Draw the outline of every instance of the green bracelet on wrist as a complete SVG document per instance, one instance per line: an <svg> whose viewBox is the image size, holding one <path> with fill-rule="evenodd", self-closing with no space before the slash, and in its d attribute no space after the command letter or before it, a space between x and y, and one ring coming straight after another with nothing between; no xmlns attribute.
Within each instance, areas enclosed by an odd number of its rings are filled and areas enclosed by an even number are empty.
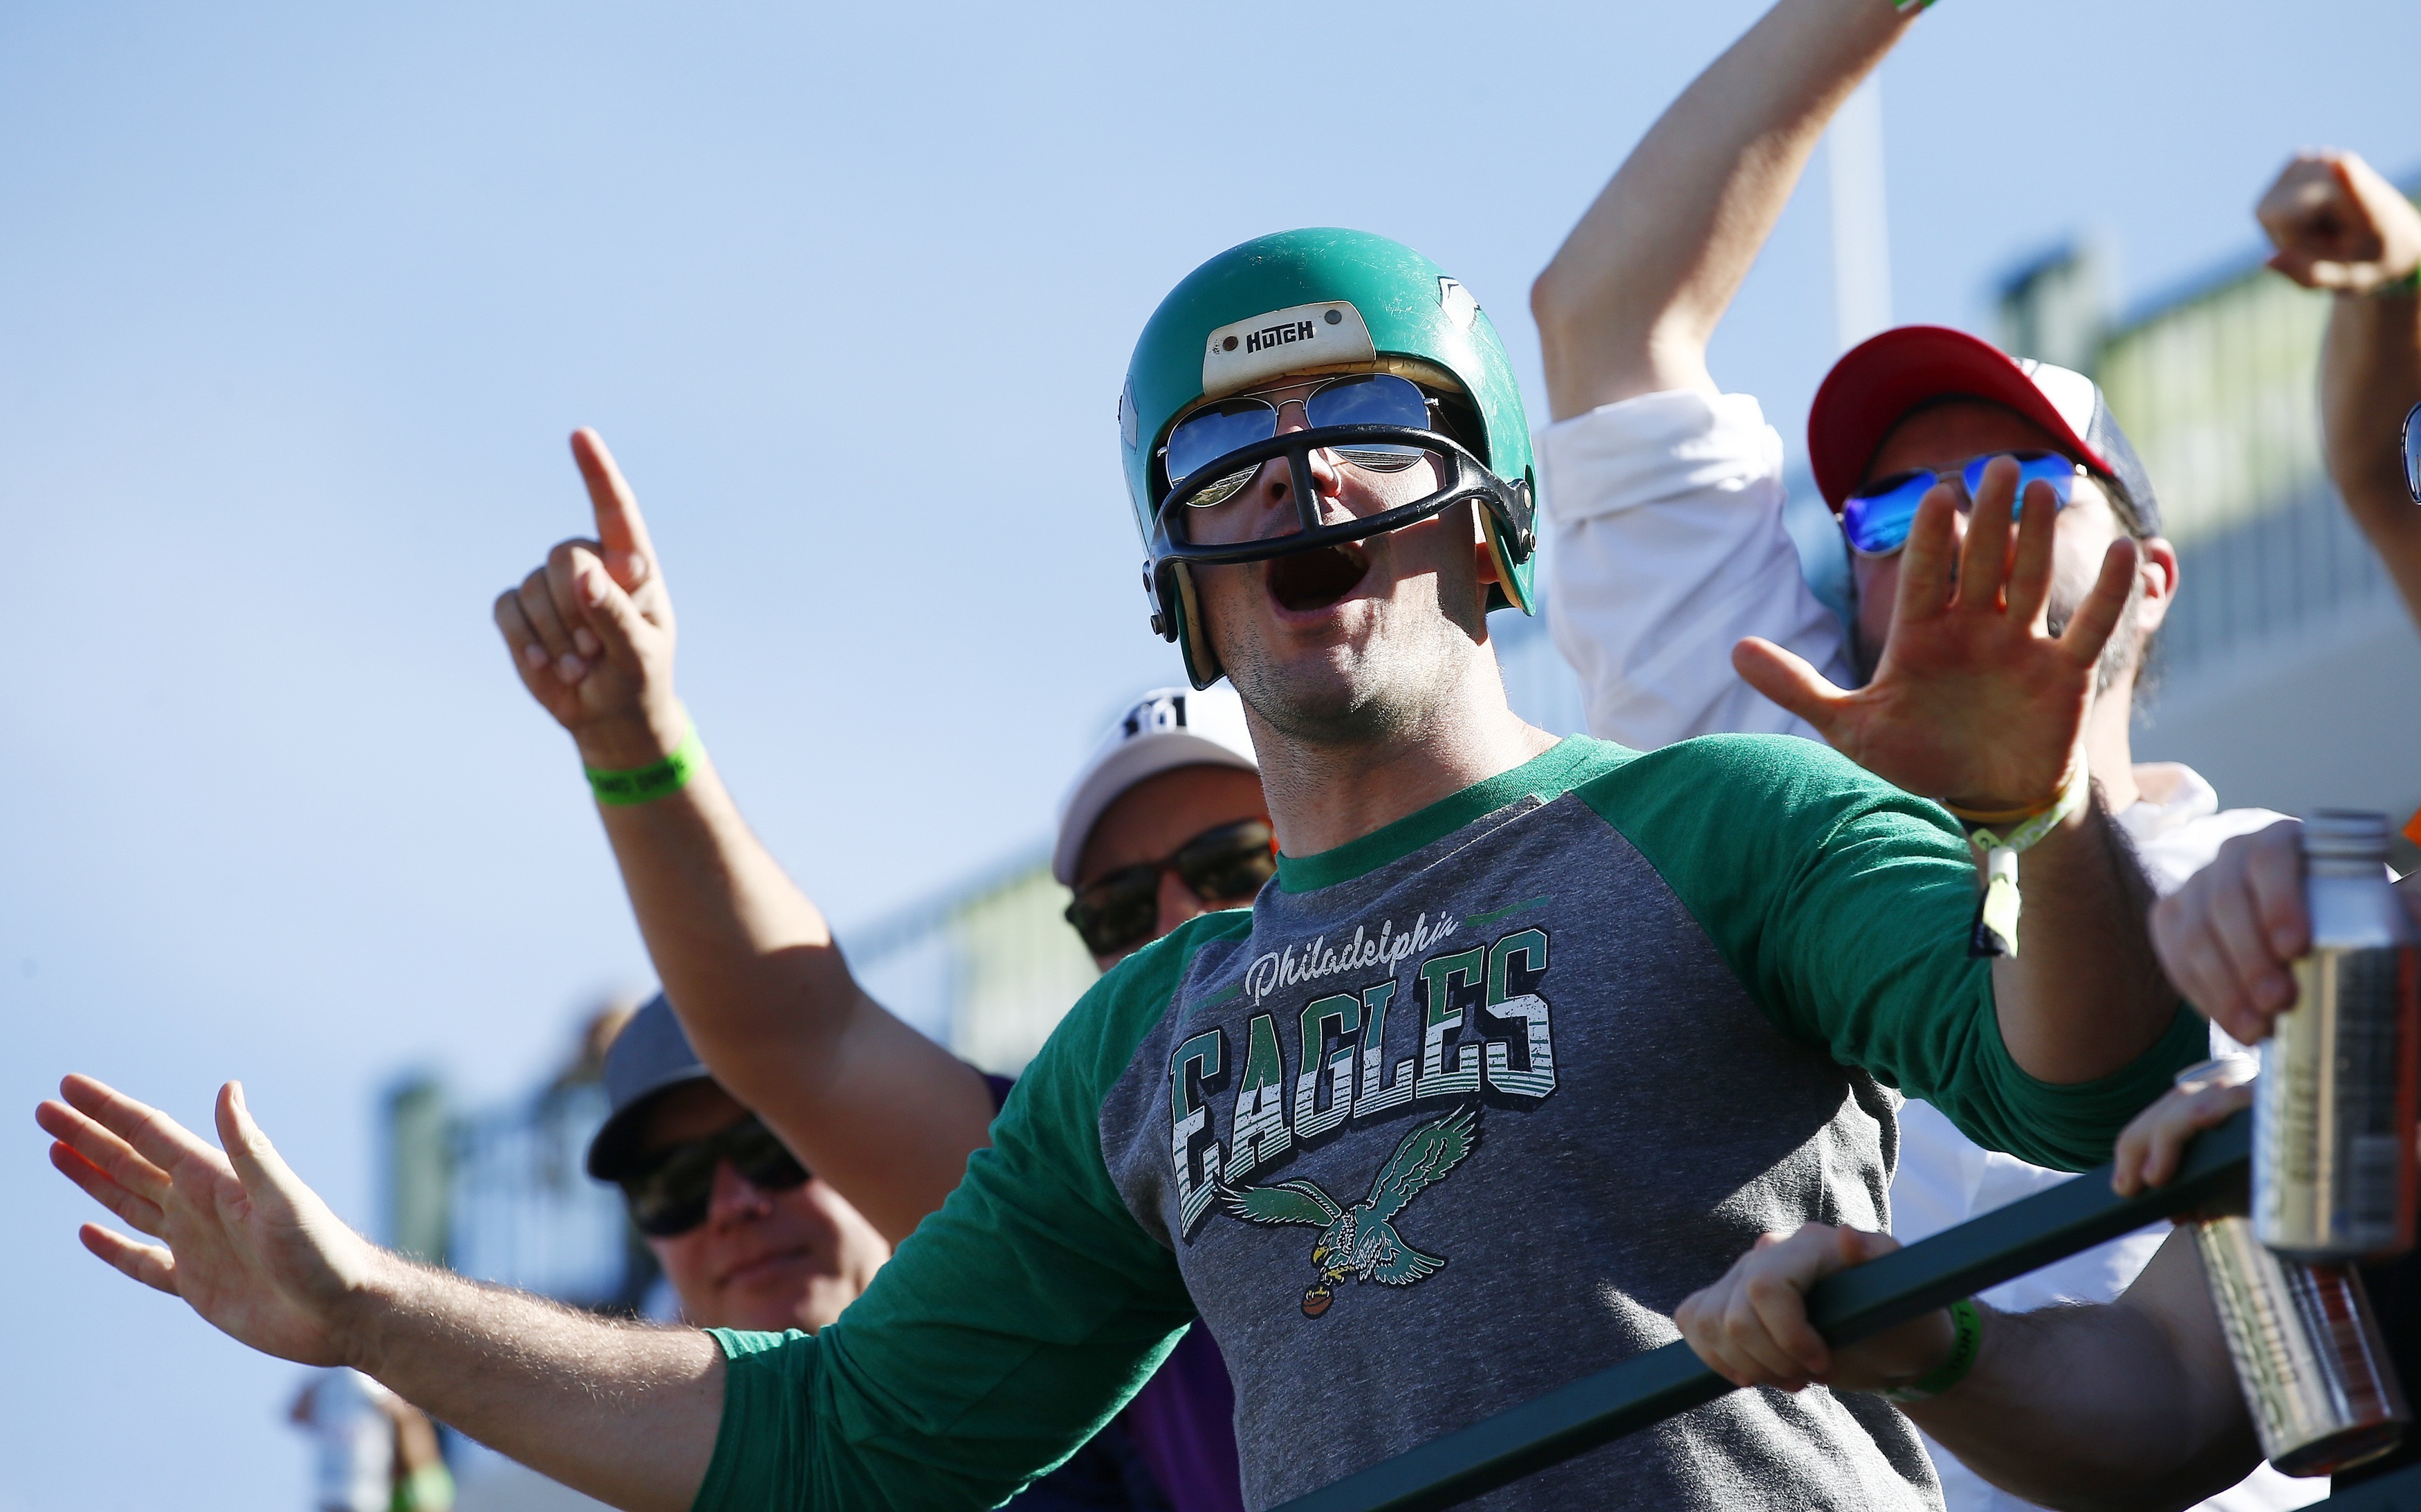
<svg viewBox="0 0 2421 1512"><path fill-rule="evenodd" d="M1981 1325L1979 1313L1972 1298L1954 1302L1949 1309L1955 1331L1951 1352L1934 1370L1905 1385L1885 1390L1880 1395L1896 1403L1919 1403L1937 1397L1961 1381L1974 1366L1980 1348Z"/></svg>
<svg viewBox="0 0 2421 1512"><path fill-rule="evenodd" d="M2408 297L2421 292L2421 264L2417 264L2405 274L2379 285L2368 292L2373 298Z"/></svg>
<svg viewBox="0 0 2421 1512"><path fill-rule="evenodd" d="M686 786L705 756L694 722L679 743L666 756L643 767L620 771L584 768L597 803L609 806L630 806L644 803L678 791Z"/></svg>

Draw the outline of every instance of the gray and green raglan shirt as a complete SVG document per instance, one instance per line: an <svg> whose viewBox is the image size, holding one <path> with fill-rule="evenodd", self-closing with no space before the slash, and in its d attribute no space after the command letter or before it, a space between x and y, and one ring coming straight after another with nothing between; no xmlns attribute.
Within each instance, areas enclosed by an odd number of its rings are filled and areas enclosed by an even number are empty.
<svg viewBox="0 0 2421 1512"><path fill-rule="evenodd" d="M1580 738L1333 852L1289 859L1252 909L1201 917L1113 969L1074 1008L1020 1083L965 1179L840 1320L816 1336L718 1333L728 1361L723 1426L698 1508L982 1507L1070 1453L1142 1383L1197 1309L1229 1361L1247 1505L1273 1504L1678 1336L1669 1315L1766 1232L1814 1221L1882 1228L1897 1136L1891 1086L1930 1099L1989 1146L2074 1169L2103 1159L2118 1127L2204 1050L2191 1014L2132 1068L2100 1083L2056 1088L2027 1077L2001 1044L1987 966L1962 950L1975 894L1966 846L1946 817L1810 742L1781 737L1708 737L1645 755ZM1488 1507L1864 1508L1937 1505L1932 1474L1910 1426L1877 1397L1742 1391L1492 1494Z"/></svg>

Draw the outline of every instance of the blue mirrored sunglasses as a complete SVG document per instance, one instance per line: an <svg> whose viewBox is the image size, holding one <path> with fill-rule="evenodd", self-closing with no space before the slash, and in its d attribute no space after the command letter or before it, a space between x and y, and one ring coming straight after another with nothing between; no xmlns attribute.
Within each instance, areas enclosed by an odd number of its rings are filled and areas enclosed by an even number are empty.
<svg viewBox="0 0 2421 1512"><path fill-rule="evenodd" d="M2421 405L2416 405L2406 416L2402 429L2402 451L2408 489L2414 503L2421 504Z"/></svg>
<svg viewBox="0 0 2421 1512"><path fill-rule="evenodd" d="M1172 489L1212 460L1277 434L1280 406L1260 396L1242 395L1194 412L1173 428L1163 452L1166 475ZM1433 429L1429 399L1417 385L1400 377L1381 374L1349 376L1320 384L1304 400L1307 424L1315 429L1359 425L1382 425L1415 429ZM1343 450L1344 460L1373 471L1402 471L1420 460L1419 449L1401 445L1372 444ZM1231 498L1254 475L1248 468L1188 501L1195 507L1209 507Z"/></svg>
<svg viewBox="0 0 2421 1512"><path fill-rule="evenodd" d="M1904 547L1921 499L1939 482L1957 479L1964 491L1960 507L1966 509L1981 484L1986 466L1998 456L2009 456L2020 464L2019 497L2036 481L2050 484L2058 507L2065 508L2072 499L2074 480L2088 471L2061 453L2037 450L1988 454L1967 460L1955 470L1917 469L1893 475L1863 485L1844 501L1839 520L1852 550L1868 556L1889 555Z"/></svg>

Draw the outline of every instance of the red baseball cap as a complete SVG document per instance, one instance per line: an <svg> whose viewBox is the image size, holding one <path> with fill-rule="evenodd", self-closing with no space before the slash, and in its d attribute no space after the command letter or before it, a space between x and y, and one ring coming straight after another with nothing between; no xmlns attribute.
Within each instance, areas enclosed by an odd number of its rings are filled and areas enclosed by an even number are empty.
<svg viewBox="0 0 2421 1512"><path fill-rule="evenodd" d="M2036 422L2089 468L2118 484L2143 530L2156 535L2160 528L2156 500L2142 463L2116 421L2098 385L2083 373L2029 359L2014 359L1988 342L1955 329L1925 324L1891 328L1853 348L1839 359L1820 384L1808 412L1808 454L1817 487L1836 515L1888 434L1911 411L1936 399L1962 396L2003 405Z"/></svg>

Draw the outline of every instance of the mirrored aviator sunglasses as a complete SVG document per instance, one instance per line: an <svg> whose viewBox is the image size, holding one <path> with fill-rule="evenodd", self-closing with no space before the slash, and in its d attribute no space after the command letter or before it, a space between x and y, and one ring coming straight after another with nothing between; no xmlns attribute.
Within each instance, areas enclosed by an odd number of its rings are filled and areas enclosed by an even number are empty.
<svg viewBox="0 0 2421 1512"><path fill-rule="evenodd" d="M2415 504L2421 504L2421 405L2417 405L2406 414L2403 424L2401 441L2405 474L2411 497Z"/></svg>
<svg viewBox="0 0 2421 1512"><path fill-rule="evenodd" d="M1913 469L1866 483L1845 499L1840 515L1841 527L1852 549L1865 556L1883 556L1898 552L1907 542L1919 504L1935 484L1956 477L1964 491L1960 508L1966 509L1981 486L1986 466L1999 456L2009 456L2020 464L2019 498L2037 481L2050 484L2058 507L2064 508L2071 502L2075 480L2087 470L2061 453L2038 450L1989 454L1970 459L1954 470Z"/></svg>
<svg viewBox="0 0 2421 1512"><path fill-rule="evenodd" d="M1168 485L1172 490L1216 459L1276 435L1280 406L1265 397L1243 394L1205 407L1184 417L1171 431L1163 453ZM1411 381L1389 374L1361 374L1336 379L1320 385L1303 401L1311 429L1378 424L1424 430L1433 429L1429 397ZM1410 468L1424 455L1418 447L1375 443L1336 449L1346 462L1370 471L1392 472ZM1186 501L1191 507L1207 508L1228 501L1249 482L1257 468L1230 474Z"/></svg>
<svg viewBox="0 0 2421 1512"><path fill-rule="evenodd" d="M1160 877L1173 869L1200 901L1212 906L1233 906L1249 902L1276 871L1274 834L1264 820L1249 820L1212 828L1194 837L1159 864L1143 863L1112 873L1077 891L1064 915L1096 956L1116 956L1149 942L1157 934Z"/></svg>
<svg viewBox="0 0 2421 1512"><path fill-rule="evenodd" d="M753 1114L714 1134L671 1146L648 1157L648 1164L620 1181L633 1224L646 1236L667 1239L694 1230L706 1221L712 1203L715 1174L725 1161L750 1184L765 1192L788 1191L805 1183L811 1174Z"/></svg>

